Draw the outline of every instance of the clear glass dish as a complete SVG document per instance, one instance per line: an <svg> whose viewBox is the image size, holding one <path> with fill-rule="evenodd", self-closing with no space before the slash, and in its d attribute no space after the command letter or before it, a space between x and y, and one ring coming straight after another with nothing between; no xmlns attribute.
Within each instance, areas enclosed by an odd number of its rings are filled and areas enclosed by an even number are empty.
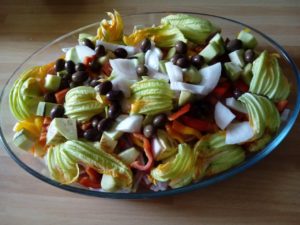
<svg viewBox="0 0 300 225"><path fill-rule="evenodd" d="M105 193L88 189L77 185L63 185L50 178L43 160L34 157L30 154L14 146L12 142L13 134L12 128L16 121L9 109L9 92L12 87L14 82L19 76L21 72L35 65L42 65L55 60L62 55L61 48L73 46L77 43L78 35L81 32L95 34L99 23L95 23L81 28L71 32L53 41L44 47L38 50L21 64L7 81L0 97L0 134L4 147L15 162L30 174L43 181L56 187L73 192L98 197L125 199L143 199L171 195L190 191L202 188L226 179L234 175L243 171L258 162L272 152L286 136L294 124L300 108L300 74L294 62L283 48L277 43L265 34L243 23L223 17L199 13L187 13L200 17L208 19L217 25L222 28L223 37L233 38L240 30L246 27L250 28L257 39L261 49L268 49L269 51L276 52L281 56L280 63L292 86L289 101L289 107L291 112L287 121L283 123L278 133L266 147L254 155L248 158L240 165L225 172L181 188L158 192L118 193ZM123 16L126 33L130 33L136 24L142 24L149 26L160 23L160 18L172 12L164 12L162 13L146 13L127 16Z"/></svg>

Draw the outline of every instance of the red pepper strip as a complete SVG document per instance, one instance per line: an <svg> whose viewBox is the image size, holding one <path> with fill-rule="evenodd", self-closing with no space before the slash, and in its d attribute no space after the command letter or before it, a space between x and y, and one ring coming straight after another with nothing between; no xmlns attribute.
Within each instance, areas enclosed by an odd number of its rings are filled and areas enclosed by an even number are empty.
<svg viewBox="0 0 300 225"><path fill-rule="evenodd" d="M69 89L67 88L65 89L64 89L60 91L55 93L56 102L59 104L63 104L65 102L65 98L66 94L67 93Z"/></svg>
<svg viewBox="0 0 300 225"><path fill-rule="evenodd" d="M82 185L86 187L96 188L100 188L100 180L101 176L96 170L89 166L85 168L85 170L84 174L80 175L78 182Z"/></svg>
<svg viewBox="0 0 300 225"><path fill-rule="evenodd" d="M249 90L249 86L242 80L241 79L237 80L234 84L234 86L239 90L243 92L247 92Z"/></svg>
<svg viewBox="0 0 300 225"><path fill-rule="evenodd" d="M276 106L278 110L280 113L284 111L284 110L287 106L288 104L288 100L283 100L279 101L277 104L276 102Z"/></svg>
<svg viewBox="0 0 300 225"><path fill-rule="evenodd" d="M91 63L95 58L96 60L96 55L92 55L94 56L88 56L84 58L83 63L83 64L88 65L90 64L88 63Z"/></svg>
<svg viewBox="0 0 300 225"><path fill-rule="evenodd" d="M109 61L105 63L102 65L102 71L105 75L110 76L111 72L112 72L112 68L109 62Z"/></svg>
<svg viewBox="0 0 300 225"><path fill-rule="evenodd" d="M96 182L90 179L89 176L85 175L85 176L80 177L78 181L78 184L79 182L82 186L94 188L100 188L100 181L98 182Z"/></svg>
<svg viewBox="0 0 300 225"><path fill-rule="evenodd" d="M189 103L187 104L182 107L176 112L168 116L168 119L171 121L175 120L189 111L191 107L191 104Z"/></svg>
<svg viewBox="0 0 300 225"><path fill-rule="evenodd" d="M171 138L176 139L178 142L183 143L184 141L184 137L179 133L174 130L170 124L166 124L168 125L165 125L166 130L168 134Z"/></svg>
<svg viewBox="0 0 300 225"><path fill-rule="evenodd" d="M177 132L184 135L191 135L197 137L199 139L200 139L202 135L201 134L198 130L195 129L188 126L186 126L176 120L174 122L173 120L172 128Z"/></svg>
<svg viewBox="0 0 300 225"><path fill-rule="evenodd" d="M93 168L88 166L89 167L86 167L85 171L87 174L90 180L96 182L96 183L100 183L100 179L101 177L99 173L94 169Z"/></svg>
<svg viewBox="0 0 300 225"><path fill-rule="evenodd" d="M183 123L190 127L195 129L199 131L211 131L215 130L215 127L213 123L207 121L194 118L186 116L183 116L182 119Z"/></svg>
<svg viewBox="0 0 300 225"><path fill-rule="evenodd" d="M153 157L151 145L149 140L141 134L135 133L134 132L133 137L139 140L143 141L143 145L144 151L148 160L146 164L144 165L143 165L138 161L134 161L132 164L131 162L131 167L135 168L141 171L146 171L150 170L153 165L154 160Z"/></svg>
<svg viewBox="0 0 300 225"><path fill-rule="evenodd" d="M228 82L224 82L226 83L223 83L215 88L212 92L213 95L219 98L221 98L226 94L230 87L230 84Z"/></svg>

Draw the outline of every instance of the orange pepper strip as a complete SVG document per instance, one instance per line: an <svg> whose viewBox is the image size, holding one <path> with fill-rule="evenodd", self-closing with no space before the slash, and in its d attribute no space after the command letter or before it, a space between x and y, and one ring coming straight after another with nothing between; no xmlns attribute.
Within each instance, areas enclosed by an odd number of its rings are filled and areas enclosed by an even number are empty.
<svg viewBox="0 0 300 225"><path fill-rule="evenodd" d="M137 133L135 133L134 132L133 137L139 140L143 141L143 145L144 151L148 160L146 164L144 165L143 165L138 161L134 161L132 164L131 162L131 167L135 168L141 171L149 171L153 165L154 160L153 157L152 150L150 142L146 137L141 134Z"/></svg>
<svg viewBox="0 0 300 225"><path fill-rule="evenodd" d="M165 125L165 127L167 132L170 137L175 139L181 143L185 142L184 141L184 137L179 133L174 130L170 124L169 124Z"/></svg>
<svg viewBox="0 0 300 225"><path fill-rule="evenodd" d="M191 107L191 104L189 103L187 104L182 107L176 112L168 116L168 119L171 121L175 120L189 111Z"/></svg>
<svg viewBox="0 0 300 225"><path fill-rule="evenodd" d="M63 104L65 102L65 98L66 94L69 90L67 87L66 89L64 89L60 91L55 93L55 97L58 104Z"/></svg>
<svg viewBox="0 0 300 225"><path fill-rule="evenodd" d="M185 135L192 135L198 138L199 140L202 136L201 133L195 129L185 125L181 123L176 120L174 122L173 120L172 128L179 133Z"/></svg>

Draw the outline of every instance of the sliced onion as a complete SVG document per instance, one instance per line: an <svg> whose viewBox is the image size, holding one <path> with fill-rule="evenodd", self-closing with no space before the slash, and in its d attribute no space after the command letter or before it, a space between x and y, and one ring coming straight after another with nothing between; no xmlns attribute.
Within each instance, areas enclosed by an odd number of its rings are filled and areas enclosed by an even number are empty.
<svg viewBox="0 0 300 225"><path fill-rule="evenodd" d="M107 49L113 51L118 48L122 48L126 50L128 54L128 55L132 55L138 52L138 48L136 48L132 46L128 46L124 45L114 44L106 42L99 40L97 40L96 43L97 46L102 45Z"/></svg>
<svg viewBox="0 0 300 225"><path fill-rule="evenodd" d="M146 52L145 57L145 63L148 68L152 68L154 70L158 71L159 69L159 64L160 60L162 57L162 53L160 49L155 47L152 48Z"/></svg>
<svg viewBox="0 0 300 225"><path fill-rule="evenodd" d="M217 85L219 81L221 74L221 72L222 68L221 63L217 63L210 66L208 66L199 70L199 71L202 76L202 80L200 84L204 86L206 90L205 91L203 94L206 95L210 93Z"/></svg>
<svg viewBox="0 0 300 225"><path fill-rule="evenodd" d="M136 71L136 67L134 61L130 59L123 59L119 58L117 59L110 59L109 61L113 71L115 72L117 76L122 78L132 80L136 80L138 79Z"/></svg>
<svg viewBox="0 0 300 225"><path fill-rule="evenodd" d="M73 47L63 47L65 48L61 48L62 52L66 53Z"/></svg>
<svg viewBox="0 0 300 225"><path fill-rule="evenodd" d="M142 126L143 116L139 115L133 115L129 116L118 124L116 128L116 130L131 133L140 132Z"/></svg>
<svg viewBox="0 0 300 225"><path fill-rule="evenodd" d="M74 48L76 48L76 50L78 57L81 62L83 62L86 57L90 57L96 54L94 50L86 46L80 45L78 45Z"/></svg>
<svg viewBox="0 0 300 225"><path fill-rule="evenodd" d="M113 86L113 90L121 90L123 93L125 97L126 98L130 97L131 93L130 87L133 82L132 80L129 80L122 77L118 77L112 80L111 81Z"/></svg>
<svg viewBox="0 0 300 225"><path fill-rule="evenodd" d="M168 182L160 182L158 181L154 186L154 184L150 186L150 189L155 192L161 191L165 191L168 187Z"/></svg>
<svg viewBox="0 0 300 225"><path fill-rule="evenodd" d="M155 70L151 68L148 68L148 76L154 79L162 79L168 81L169 81L169 76L168 78L167 74L162 73Z"/></svg>
<svg viewBox="0 0 300 225"><path fill-rule="evenodd" d="M204 86L200 85L191 84L182 82L171 82L170 87L172 90L179 91L188 91L192 93L197 94L203 95L204 94L206 90Z"/></svg>
<svg viewBox="0 0 300 225"><path fill-rule="evenodd" d="M232 97L230 98L226 98L226 105L231 108L239 112L247 114L248 113L246 108L243 104L242 102L236 100L236 99Z"/></svg>
<svg viewBox="0 0 300 225"><path fill-rule="evenodd" d="M165 63L166 70L170 80L170 82L178 82L176 81L182 82L183 80L183 73L181 67L178 66L173 64L172 62L169 62Z"/></svg>
<svg viewBox="0 0 300 225"><path fill-rule="evenodd" d="M225 106L220 102L217 102L216 106L215 104L215 108L214 115L215 121L218 127L223 130L231 123L236 116Z"/></svg>
<svg viewBox="0 0 300 225"><path fill-rule="evenodd" d="M156 138L158 137L153 137L155 138L152 138L151 142L152 146L151 144L152 148L152 152L155 159L158 155L159 155L162 150L162 147L158 139Z"/></svg>
<svg viewBox="0 0 300 225"><path fill-rule="evenodd" d="M244 122L238 123L234 123L230 124L226 130L226 136L225 143L228 144L238 144L243 143L249 140L254 136L254 132L248 121Z"/></svg>
<svg viewBox="0 0 300 225"><path fill-rule="evenodd" d="M285 122L286 120L287 122L290 113L290 109L286 109L288 108L284 109L284 110L281 114L281 121Z"/></svg>

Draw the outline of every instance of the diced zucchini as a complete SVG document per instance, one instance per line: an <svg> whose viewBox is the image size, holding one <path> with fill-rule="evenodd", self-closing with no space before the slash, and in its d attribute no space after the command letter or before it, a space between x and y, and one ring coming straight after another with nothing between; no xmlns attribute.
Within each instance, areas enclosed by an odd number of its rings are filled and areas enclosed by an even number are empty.
<svg viewBox="0 0 300 225"><path fill-rule="evenodd" d="M35 141L31 134L26 130L24 128L16 133L15 134L13 138L13 143L18 147L22 149L27 151L28 150L34 145Z"/></svg>
<svg viewBox="0 0 300 225"><path fill-rule="evenodd" d="M252 70L252 63L248 63L244 68L242 75L242 78L245 83L249 85L250 85L250 83L252 79L253 75Z"/></svg>
<svg viewBox="0 0 300 225"><path fill-rule="evenodd" d="M232 62L228 62L224 63L225 68L226 72L226 73L231 80L234 81L238 79L243 72L242 68L238 65Z"/></svg>
<svg viewBox="0 0 300 225"><path fill-rule="evenodd" d="M45 82L44 86L47 90L52 92L57 91L60 85L61 79L61 77L54 75L47 74L45 78Z"/></svg>
<svg viewBox="0 0 300 225"><path fill-rule="evenodd" d="M209 43L199 54L204 57L205 61L205 62L209 62L217 56L220 52L218 44L215 42L211 42L213 43Z"/></svg>
<svg viewBox="0 0 300 225"><path fill-rule="evenodd" d="M245 64L244 59L244 50L242 49L238 49L240 50L236 50L230 53L228 54L230 55L228 55L231 61L232 62L240 66L240 67L244 67Z"/></svg>
<svg viewBox="0 0 300 225"><path fill-rule="evenodd" d="M251 48L251 49L255 48L257 44L257 40L256 39L251 33L244 30L242 30L238 35L237 39L241 40L243 44L243 47L246 49Z"/></svg>
<svg viewBox="0 0 300 225"><path fill-rule="evenodd" d="M39 102L36 113L37 116L50 116L50 113L53 107L56 106L57 106L57 104L48 102Z"/></svg>

